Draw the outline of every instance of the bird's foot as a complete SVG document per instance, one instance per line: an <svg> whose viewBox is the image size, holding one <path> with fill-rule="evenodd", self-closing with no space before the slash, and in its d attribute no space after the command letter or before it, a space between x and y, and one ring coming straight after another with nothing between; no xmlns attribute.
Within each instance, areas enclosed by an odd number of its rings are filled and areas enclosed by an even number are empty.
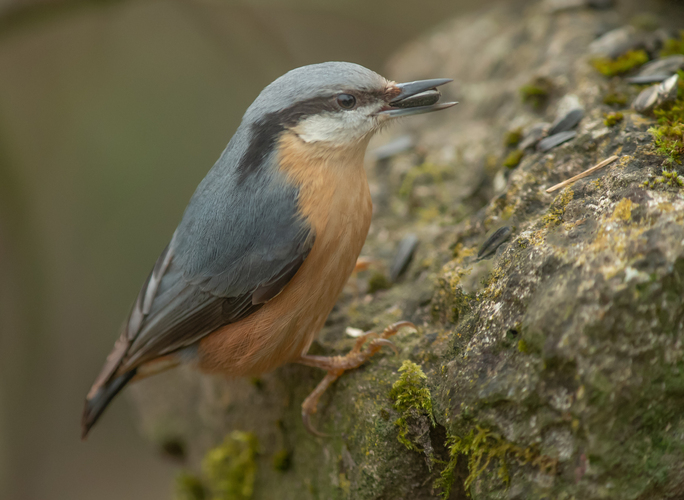
<svg viewBox="0 0 684 500"><path fill-rule="evenodd" d="M384 346L390 347L397 355L397 350L393 343L388 339L404 327L416 328L413 323L406 321L400 321L389 326L380 334L373 332L366 333L358 338L353 348L347 355L330 357L307 355L301 356L296 362L305 365L320 368L328 372L323 379L305 400L302 405L302 416L305 428L314 435L325 437L326 435L316 430L311 423L311 415L316 413L318 401L327 388L346 371L359 367L374 355ZM361 349L367 341L370 341L365 349Z"/></svg>

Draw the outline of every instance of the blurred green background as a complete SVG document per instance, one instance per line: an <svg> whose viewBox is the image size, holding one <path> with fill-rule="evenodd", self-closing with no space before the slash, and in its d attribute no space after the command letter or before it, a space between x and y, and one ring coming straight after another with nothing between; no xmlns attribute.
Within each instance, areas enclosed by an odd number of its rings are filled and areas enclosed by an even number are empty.
<svg viewBox="0 0 684 500"><path fill-rule="evenodd" d="M329 60L349 60L382 71L383 61L402 44L458 13L482 6L491 0L339 0L333 3L320 0L107 1L61 0L25 1L0 0L0 499L40 499L170 499L175 465L165 461L135 432L135 422L126 397L117 399L85 444L79 441L79 424L83 398L103 362L146 275L170 237L193 190L226 145L247 106L265 85L292 67Z"/></svg>

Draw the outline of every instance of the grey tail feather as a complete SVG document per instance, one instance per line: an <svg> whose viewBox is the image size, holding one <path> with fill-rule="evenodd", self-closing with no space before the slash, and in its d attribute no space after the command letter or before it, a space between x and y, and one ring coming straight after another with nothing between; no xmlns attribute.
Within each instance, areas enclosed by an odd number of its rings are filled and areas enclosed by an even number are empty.
<svg viewBox="0 0 684 500"><path fill-rule="evenodd" d="M82 416L82 432L81 439L85 440L89 431L97 421L111 401L132 378L136 375L137 369L134 369L111 380L105 385L99 389L97 393L91 398L86 400Z"/></svg>

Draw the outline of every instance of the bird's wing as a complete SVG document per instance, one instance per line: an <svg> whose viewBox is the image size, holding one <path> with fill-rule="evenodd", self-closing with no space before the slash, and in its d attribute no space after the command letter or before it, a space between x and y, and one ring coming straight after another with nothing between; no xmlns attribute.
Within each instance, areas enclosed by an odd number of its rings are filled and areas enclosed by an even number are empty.
<svg viewBox="0 0 684 500"><path fill-rule="evenodd" d="M130 343L118 371L126 371L154 358L168 354L192 344L218 328L245 318L281 292L305 260L313 243L313 233L303 233L293 241L280 241L260 246L260 253L264 254L266 245L271 249L267 256L279 255L276 259L261 258L254 252L237 259L237 269L227 269L222 280L215 276L207 279L191 278L174 256L174 247L167 249L160 257L145 285L142 289L130 315L125 334ZM240 282L246 290L237 292L225 287L225 280L232 279L234 274L244 274L244 281Z"/></svg>
<svg viewBox="0 0 684 500"><path fill-rule="evenodd" d="M96 382L105 383L113 377L134 369L146 362L173 352L194 343L218 328L247 317L283 290L305 260L313 245L315 235L309 224L300 217L297 207L298 189L277 178L237 185L220 186L213 169L196 191L171 242L160 256L138 296L119 340Z"/></svg>

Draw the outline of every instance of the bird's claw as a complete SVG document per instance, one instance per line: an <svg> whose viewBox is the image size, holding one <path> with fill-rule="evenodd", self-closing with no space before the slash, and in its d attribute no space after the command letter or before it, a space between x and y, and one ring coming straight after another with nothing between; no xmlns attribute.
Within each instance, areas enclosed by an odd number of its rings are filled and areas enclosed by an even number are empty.
<svg viewBox="0 0 684 500"><path fill-rule="evenodd" d="M372 349L378 347L386 346L390 347L393 351L395 355L399 354L398 350L394 343L387 339L380 338L378 339L373 339L369 345L369 349Z"/></svg>
<svg viewBox="0 0 684 500"><path fill-rule="evenodd" d="M398 356L398 348L388 339L397 333L401 328L408 327L416 329L413 323L406 321L400 321L388 326L380 335L374 332L369 332L358 338L354 346L346 356L332 357L333 358L306 355L301 357L299 362L308 366L315 366L326 370L327 374L305 400L302 405L302 418L305 428L311 433L320 437L330 437L329 434L322 433L315 429L311 422L311 415L316 413L318 401L327 388L346 371L359 367L374 355L384 346L389 346ZM360 350L369 339L370 341L364 350Z"/></svg>
<svg viewBox="0 0 684 500"><path fill-rule="evenodd" d="M307 413L303 407L302 412L302 419L305 429L310 433L318 437L331 437L331 434L323 433L319 431L315 428L311 422L311 413Z"/></svg>

